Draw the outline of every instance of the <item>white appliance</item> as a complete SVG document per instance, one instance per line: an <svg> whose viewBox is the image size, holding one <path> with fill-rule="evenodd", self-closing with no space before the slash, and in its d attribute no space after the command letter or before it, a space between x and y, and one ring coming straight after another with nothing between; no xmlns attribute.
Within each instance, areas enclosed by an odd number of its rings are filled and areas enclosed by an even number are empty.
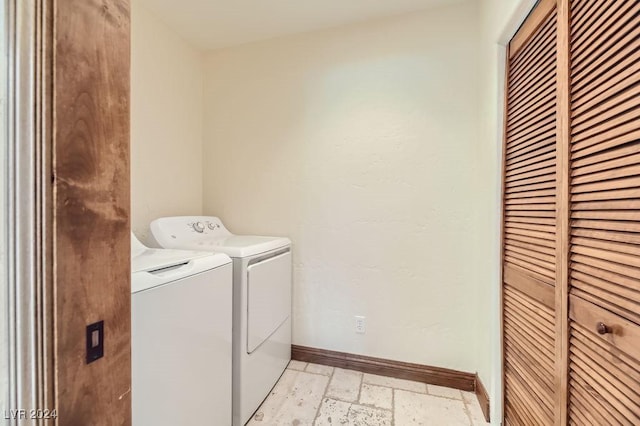
<svg viewBox="0 0 640 426"><path fill-rule="evenodd" d="M234 235L227 230L218 218L201 216L159 218L151 223L151 230L156 240L162 247L223 252L233 258L234 303L233 326L233 424L237 426L246 424L281 376L291 358L291 279L292 275L291 252L291 242L288 238Z"/></svg>
<svg viewBox="0 0 640 426"><path fill-rule="evenodd" d="M180 250L152 249L145 247L132 233L132 406L134 426L210 425L215 426L230 425L232 420L232 263L228 255Z"/></svg>

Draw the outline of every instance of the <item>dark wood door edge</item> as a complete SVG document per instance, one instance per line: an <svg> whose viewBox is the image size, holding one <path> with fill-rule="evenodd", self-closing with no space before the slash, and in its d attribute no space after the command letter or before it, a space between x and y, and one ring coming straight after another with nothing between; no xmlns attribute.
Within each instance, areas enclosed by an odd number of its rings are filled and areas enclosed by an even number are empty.
<svg viewBox="0 0 640 426"><path fill-rule="evenodd" d="M444 368L384 359L360 355L301 346L292 345L292 359L305 362L309 362L336 367L349 369L366 373L422 382L435 385L448 387L472 392L476 390L476 375L471 373L457 371Z"/></svg>
<svg viewBox="0 0 640 426"><path fill-rule="evenodd" d="M478 375L476 373L475 378L475 393L478 399L480 406L485 418L486 422L490 422L490 401L488 393L485 388Z"/></svg>

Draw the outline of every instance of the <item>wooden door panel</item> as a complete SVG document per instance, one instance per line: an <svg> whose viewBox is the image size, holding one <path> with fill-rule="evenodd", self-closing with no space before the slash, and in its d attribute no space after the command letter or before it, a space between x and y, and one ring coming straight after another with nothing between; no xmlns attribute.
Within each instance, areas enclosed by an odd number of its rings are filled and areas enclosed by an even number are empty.
<svg viewBox="0 0 640 426"><path fill-rule="evenodd" d="M640 29L639 21L640 3L633 0L602 2L594 0L573 0L570 4L570 78L570 117L571 235L569 275L570 309L568 365L569 370L568 399L570 421L577 424L610 424L633 425L640 424L640 272Z"/></svg>
<svg viewBox="0 0 640 426"><path fill-rule="evenodd" d="M55 289L56 404L60 425L131 425L130 298L130 252L129 109L130 33L129 0L66 0L54 2L54 131L53 158ZM104 320L104 356L88 364L86 360L86 325Z"/></svg>
<svg viewBox="0 0 640 426"><path fill-rule="evenodd" d="M571 147L571 203L571 293L603 306L633 321L640 323L640 203L640 140L638 120L640 116L640 55L636 54L640 46L639 3L631 0L613 2L607 7L594 0L573 0L571 4L571 62L573 71L571 81ZM582 25L580 10L589 9L592 25ZM620 62L625 62L625 73L611 75L611 68ZM636 50L635 57L629 57L630 48ZM615 145L610 143L612 139L618 139ZM591 86L592 92L583 89ZM583 69L589 72L577 72Z"/></svg>
<svg viewBox="0 0 640 426"><path fill-rule="evenodd" d="M505 424L640 425L640 3L636 0L572 0L540 1L509 44L505 121L503 233L503 329Z"/></svg>
<svg viewBox="0 0 640 426"><path fill-rule="evenodd" d="M556 252L556 142L556 40L557 26L554 1L543 1L532 13L511 43L509 52L506 97L504 178L503 269L503 345L504 359L505 423L515 425L551 425L555 416L556 383L555 312Z"/></svg>
<svg viewBox="0 0 640 426"><path fill-rule="evenodd" d="M606 340L601 338L588 327L576 321L571 321L570 331L569 376L569 410L572 417L580 412L584 418L597 419L600 423L589 424L616 424L637 425L640 418L640 366L637 355L630 354L621 350L615 345Z"/></svg>

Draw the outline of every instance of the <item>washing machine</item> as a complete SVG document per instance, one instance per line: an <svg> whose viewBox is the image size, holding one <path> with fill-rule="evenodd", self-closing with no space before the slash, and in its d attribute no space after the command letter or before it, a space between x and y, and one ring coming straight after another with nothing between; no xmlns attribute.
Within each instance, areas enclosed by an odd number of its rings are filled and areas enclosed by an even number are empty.
<svg viewBox="0 0 640 426"><path fill-rule="evenodd" d="M132 313L131 334L132 356L132 410L134 426L210 425L215 426L232 425L232 261L227 255L181 250L149 249L139 242L132 233Z"/></svg>
<svg viewBox="0 0 640 426"><path fill-rule="evenodd" d="M161 218L152 222L150 226L155 239L162 247L223 252L233 259L233 290L234 294L233 329L233 424L237 426L246 424L281 376L291 358L291 281L292 277L291 242L288 238L235 235L228 231L217 217L190 216Z"/></svg>

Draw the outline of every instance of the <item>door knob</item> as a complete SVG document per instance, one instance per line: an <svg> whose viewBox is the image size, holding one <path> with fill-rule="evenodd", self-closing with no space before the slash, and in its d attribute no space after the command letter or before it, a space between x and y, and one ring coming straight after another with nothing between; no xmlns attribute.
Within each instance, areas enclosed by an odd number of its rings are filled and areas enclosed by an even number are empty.
<svg viewBox="0 0 640 426"><path fill-rule="evenodd" d="M611 329L605 324L603 322L599 322L597 325L597 330L598 334L602 335L606 334L611 333Z"/></svg>

